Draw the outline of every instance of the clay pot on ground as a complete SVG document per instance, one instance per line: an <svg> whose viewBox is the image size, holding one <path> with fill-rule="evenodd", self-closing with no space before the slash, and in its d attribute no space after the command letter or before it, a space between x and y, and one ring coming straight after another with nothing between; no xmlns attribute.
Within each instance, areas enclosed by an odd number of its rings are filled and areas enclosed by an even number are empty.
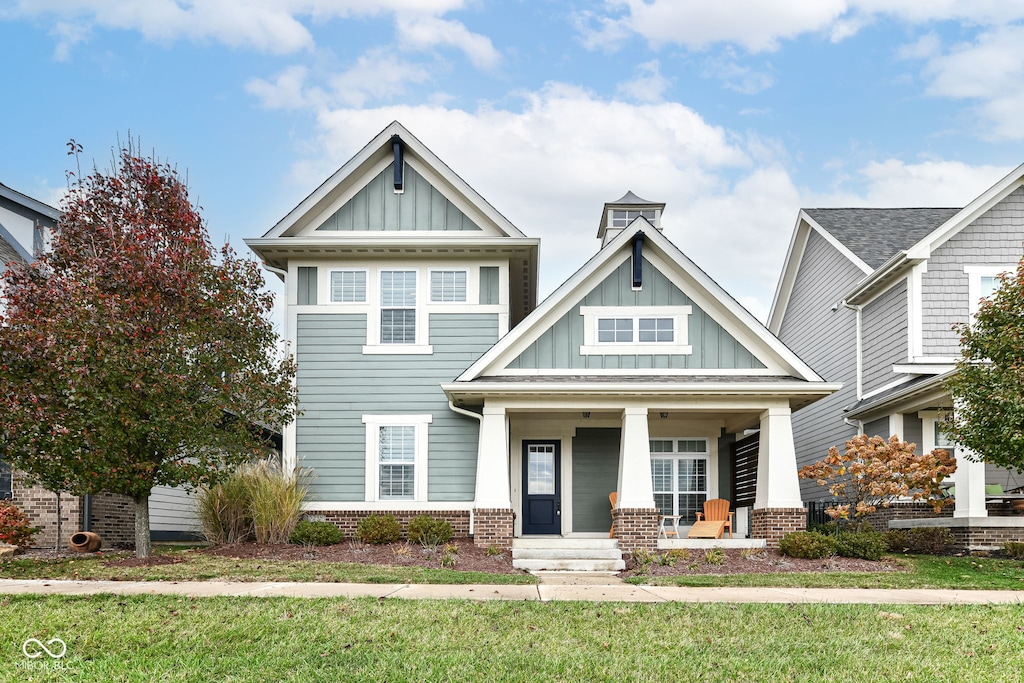
<svg viewBox="0 0 1024 683"><path fill-rule="evenodd" d="M100 549L102 542L98 534L91 532L79 532L72 535L69 542L69 547L77 552L94 552Z"/></svg>

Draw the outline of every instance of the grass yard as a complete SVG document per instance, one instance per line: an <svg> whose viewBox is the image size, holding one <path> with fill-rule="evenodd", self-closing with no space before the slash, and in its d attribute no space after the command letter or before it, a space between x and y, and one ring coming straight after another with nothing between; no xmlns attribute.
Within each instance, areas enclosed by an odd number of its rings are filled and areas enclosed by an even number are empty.
<svg viewBox="0 0 1024 683"><path fill-rule="evenodd" d="M171 596L0 596L0 681L371 681L842 681L1017 681L1024 664L1024 608L1017 606L915 606L741 605L420 601L351 599L223 598L196 599ZM29 637L66 640L68 654L62 659L27 659L21 645Z"/></svg>
<svg viewBox="0 0 1024 683"><path fill-rule="evenodd" d="M1024 590L1024 562L1017 560L974 557L952 557L946 556L908 555L896 557L905 571L862 573L840 572L817 572L720 575L698 574L664 577L634 577L626 580L631 583L676 586L742 586L832 588L934 588Z"/></svg>
<svg viewBox="0 0 1024 683"><path fill-rule="evenodd" d="M217 580L232 581L281 581L375 583L448 584L536 584L536 578L525 574L498 574L409 566L382 566L370 564L310 561L291 561L260 559L243 559L204 554L188 549L166 547L154 549L154 553L175 561L151 566L109 566L110 557L83 556L49 560L17 557L0 564L0 579L44 579L187 581Z"/></svg>

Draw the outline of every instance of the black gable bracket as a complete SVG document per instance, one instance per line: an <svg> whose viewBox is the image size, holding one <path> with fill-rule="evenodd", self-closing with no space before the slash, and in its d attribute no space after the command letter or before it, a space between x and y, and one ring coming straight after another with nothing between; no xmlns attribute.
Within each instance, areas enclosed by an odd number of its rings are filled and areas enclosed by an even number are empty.
<svg viewBox="0 0 1024 683"><path fill-rule="evenodd" d="M404 192L404 172L403 149L402 141L399 135L395 134L391 138L392 147L394 156L394 189L396 193Z"/></svg>
<svg viewBox="0 0 1024 683"><path fill-rule="evenodd" d="M645 236L643 231L639 231L633 236L632 247L632 289L637 290L642 289L642 264L643 260L642 255L643 242Z"/></svg>

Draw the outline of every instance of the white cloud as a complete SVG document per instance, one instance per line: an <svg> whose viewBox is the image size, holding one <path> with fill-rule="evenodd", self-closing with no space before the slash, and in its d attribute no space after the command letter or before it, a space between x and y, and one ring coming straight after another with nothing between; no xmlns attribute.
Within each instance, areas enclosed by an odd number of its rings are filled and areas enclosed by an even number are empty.
<svg viewBox="0 0 1024 683"><path fill-rule="evenodd" d="M312 99L305 89L305 85L308 69L303 66L292 66L279 73L272 81L258 78L250 79L245 86L246 91L258 98L262 106L271 109L293 109L304 108L311 103Z"/></svg>
<svg viewBox="0 0 1024 683"><path fill-rule="evenodd" d="M771 87L775 82L774 76L764 71L759 71L739 64L732 48L725 50L721 56L707 58L703 64L702 75L707 78L719 79L726 88L745 94L755 94Z"/></svg>
<svg viewBox="0 0 1024 683"><path fill-rule="evenodd" d="M430 49L437 46L446 45L461 50L476 67L483 69L494 69L500 61L500 56L488 37L469 31L460 21L447 20L432 16L411 17L399 16L397 22L398 44L404 48Z"/></svg>
<svg viewBox="0 0 1024 683"><path fill-rule="evenodd" d="M661 74L658 60L654 60L638 65L634 78L629 81L623 82L617 85L617 92L636 102L653 103L661 101L664 93L671 82Z"/></svg>

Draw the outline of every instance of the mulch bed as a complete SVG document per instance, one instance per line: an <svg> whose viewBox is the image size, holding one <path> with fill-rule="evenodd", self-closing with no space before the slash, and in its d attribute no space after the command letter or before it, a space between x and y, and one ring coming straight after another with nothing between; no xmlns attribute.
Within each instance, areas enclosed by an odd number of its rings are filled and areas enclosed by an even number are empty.
<svg viewBox="0 0 1024 683"><path fill-rule="evenodd" d="M688 558L679 557L673 566L659 564L659 559L664 553L658 553L642 575L654 577L669 576L795 573L808 572L878 572L901 571L900 567L890 560L873 561L835 556L819 559L794 558L782 555L776 549L768 549L757 552L729 549L722 550L723 560L718 564L707 562L704 550L690 549ZM622 579L641 574L639 563L631 557L627 561L626 569L618 574Z"/></svg>

